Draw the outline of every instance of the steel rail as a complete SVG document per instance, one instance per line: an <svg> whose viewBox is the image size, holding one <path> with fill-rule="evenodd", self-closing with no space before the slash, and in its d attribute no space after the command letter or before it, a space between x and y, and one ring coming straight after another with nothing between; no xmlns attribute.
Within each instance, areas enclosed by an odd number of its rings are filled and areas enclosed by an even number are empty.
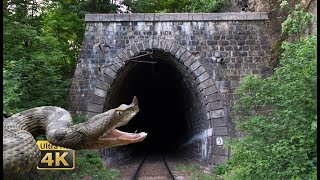
<svg viewBox="0 0 320 180"><path fill-rule="evenodd" d="M136 171L135 172L133 177L132 180L136 180L137 179L142 166L149 155L149 153L145 155L145 156L139 165ZM162 159L165 165L167 172L169 172L169 174L172 180L176 180L168 165L167 161L166 163L165 155L162 155Z"/></svg>
<svg viewBox="0 0 320 180"><path fill-rule="evenodd" d="M171 178L173 179L171 180L176 180L169 167L165 158L165 155L162 155L164 163L165 163L166 168L169 173Z"/></svg>

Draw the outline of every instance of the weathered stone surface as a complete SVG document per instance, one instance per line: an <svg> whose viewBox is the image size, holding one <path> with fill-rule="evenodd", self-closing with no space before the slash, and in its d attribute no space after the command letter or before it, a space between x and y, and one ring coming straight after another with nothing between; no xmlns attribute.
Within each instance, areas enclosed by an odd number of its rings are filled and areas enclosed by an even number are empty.
<svg viewBox="0 0 320 180"><path fill-rule="evenodd" d="M204 81L199 84L200 90L206 89L207 88L211 86L214 86L215 85L212 79L210 78Z"/></svg>
<svg viewBox="0 0 320 180"><path fill-rule="evenodd" d="M210 78L209 74L205 72L206 73L204 73L196 78L200 81L198 82L202 82L208 79L209 78Z"/></svg>
<svg viewBox="0 0 320 180"><path fill-rule="evenodd" d="M225 126L227 125L227 122L225 117L223 118L218 118L211 120L214 127Z"/></svg>
<svg viewBox="0 0 320 180"><path fill-rule="evenodd" d="M105 97L103 97L97 96L93 94L91 97L90 102L94 103L95 104L104 105L105 101Z"/></svg>
<svg viewBox="0 0 320 180"><path fill-rule="evenodd" d="M94 112L99 113L103 112L103 106L98 104L90 103L89 102L88 109L89 112Z"/></svg>
<svg viewBox="0 0 320 180"><path fill-rule="evenodd" d="M206 97L207 99L208 104L209 102L213 102L221 99L220 95L217 93L213 93L215 94L211 94Z"/></svg>
<svg viewBox="0 0 320 180"><path fill-rule="evenodd" d="M204 88L205 95L208 95L213 94L217 92L217 90L215 86L216 85L214 85L209 87L205 89Z"/></svg>
<svg viewBox="0 0 320 180"><path fill-rule="evenodd" d="M101 89L97 88L95 88L93 94L97 96L104 97L105 98L107 94L106 90Z"/></svg>
<svg viewBox="0 0 320 180"><path fill-rule="evenodd" d="M213 155L213 164L216 165L222 164L229 158L227 156L215 155Z"/></svg>
<svg viewBox="0 0 320 180"><path fill-rule="evenodd" d="M224 21L233 20L241 21L252 20L268 20L267 12L246 12L236 13L228 12L226 13L159 13L155 14L151 13L145 13L123 14L86 14L85 19L86 22L112 21L116 22L127 21L137 21L141 22L148 21L156 21L160 22L173 21L218 21L226 20Z"/></svg>
<svg viewBox="0 0 320 180"><path fill-rule="evenodd" d="M213 146L213 154L223 156L228 156L228 149L224 148L221 146Z"/></svg>
<svg viewBox="0 0 320 180"><path fill-rule="evenodd" d="M194 61L196 62L192 62L194 63L190 65L190 69L193 71L195 71L195 69L199 67L200 66L201 66L200 62L198 61Z"/></svg>
<svg viewBox="0 0 320 180"><path fill-rule="evenodd" d="M104 74L100 77L100 81L101 80L108 84L112 84L113 80L113 78L106 74Z"/></svg>
<svg viewBox="0 0 320 180"><path fill-rule="evenodd" d="M96 86L98 88L103 89L107 91L110 87L110 85L103 81L99 80L98 79Z"/></svg>
<svg viewBox="0 0 320 180"><path fill-rule="evenodd" d="M176 54L176 53L181 46L177 45L179 44L173 43L172 48L171 46L170 52L172 55Z"/></svg>
<svg viewBox="0 0 320 180"><path fill-rule="evenodd" d="M213 101L215 102L211 102L207 104L209 112L210 111L220 109L224 108L223 107L223 105L222 101Z"/></svg>
<svg viewBox="0 0 320 180"><path fill-rule="evenodd" d="M217 136L227 136L228 134L227 127L214 127L214 135Z"/></svg>
<svg viewBox="0 0 320 180"><path fill-rule="evenodd" d="M103 73L109 76L114 79L116 76L116 74L111 68L107 67L108 68L104 68L102 69Z"/></svg>
<svg viewBox="0 0 320 180"><path fill-rule="evenodd" d="M200 66L194 70L194 72L197 77L204 73L206 70L202 67L204 66Z"/></svg>
<svg viewBox="0 0 320 180"><path fill-rule="evenodd" d="M180 58L186 51L186 49L181 47L182 48L179 48L175 55L176 58L179 59L180 59Z"/></svg>
<svg viewBox="0 0 320 180"><path fill-rule="evenodd" d="M212 118L212 119L224 117L224 115L225 115L223 110L216 110L208 112L210 113L210 118Z"/></svg>

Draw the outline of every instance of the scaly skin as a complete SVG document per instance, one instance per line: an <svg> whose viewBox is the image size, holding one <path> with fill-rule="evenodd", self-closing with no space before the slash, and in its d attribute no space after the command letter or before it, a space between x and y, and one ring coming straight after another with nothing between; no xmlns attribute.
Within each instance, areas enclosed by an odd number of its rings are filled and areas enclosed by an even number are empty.
<svg viewBox="0 0 320 180"><path fill-rule="evenodd" d="M51 144L76 150L85 149L91 149L104 148L129 144L139 142L145 139L147 134L143 132L139 133L127 133L114 129L127 124L139 111L137 98L134 97L133 102L129 105L122 104L117 108L106 111L91 118L87 122L72 125L72 119L69 112L59 107L49 106L39 107L24 111L14 115L4 120L3 125L3 131L4 135L3 140L3 168L4 172L27 173L35 169L40 159L40 151L37 146L34 137L46 132L46 138Z"/></svg>

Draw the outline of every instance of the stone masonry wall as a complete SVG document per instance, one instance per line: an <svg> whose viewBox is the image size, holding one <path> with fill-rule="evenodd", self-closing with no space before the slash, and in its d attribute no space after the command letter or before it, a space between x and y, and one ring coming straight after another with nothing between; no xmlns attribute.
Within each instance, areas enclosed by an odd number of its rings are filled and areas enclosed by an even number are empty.
<svg viewBox="0 0 320 180"><path fill-rule="evenodd" d="M207 151L210 158L209 163L220 164L228 158L229 152L220 145L216 145L216 138L235 135L231 119L233 114L230 110L237 100L234 93L242 78L249 74L258 74L263 75L263 71L270 58L270 45L266 36L266 30L268 17L266 13L209 13L149 14L86 14L86 20L87 24L83 42L71 89L69 110L74 114L84 114L89 117L103 111L104 103L113 80L117 77L117 73L125 63L121 62L144 52L149 49L160 49L170 53L185 65L187 71L194 75L194 79L204 97L203 102L205 104L204 111L207 112L208 126L204 132L208 138ZM119 62L115 65L105 68L110 62ZM222 63L216 62L223 59Z"/></svg>

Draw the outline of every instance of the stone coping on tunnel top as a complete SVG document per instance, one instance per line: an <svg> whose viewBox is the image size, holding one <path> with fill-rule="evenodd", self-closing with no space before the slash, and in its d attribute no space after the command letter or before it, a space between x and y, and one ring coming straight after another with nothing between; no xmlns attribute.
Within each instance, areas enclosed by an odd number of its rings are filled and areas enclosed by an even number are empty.
<svg viewBox="0 0 320 180"><path fill-rule="evenodd" d="M108 14L85 14L85 22L130 22L137 21L141 22L146 21L152 22L155 21L157 22L162 21L164 22L169 21L227 21L239 21L244 20L242 21L255 20L268 20L268 16L267 12L231 12L227 13L138 13L118 14L114 13Z"/></svg>

